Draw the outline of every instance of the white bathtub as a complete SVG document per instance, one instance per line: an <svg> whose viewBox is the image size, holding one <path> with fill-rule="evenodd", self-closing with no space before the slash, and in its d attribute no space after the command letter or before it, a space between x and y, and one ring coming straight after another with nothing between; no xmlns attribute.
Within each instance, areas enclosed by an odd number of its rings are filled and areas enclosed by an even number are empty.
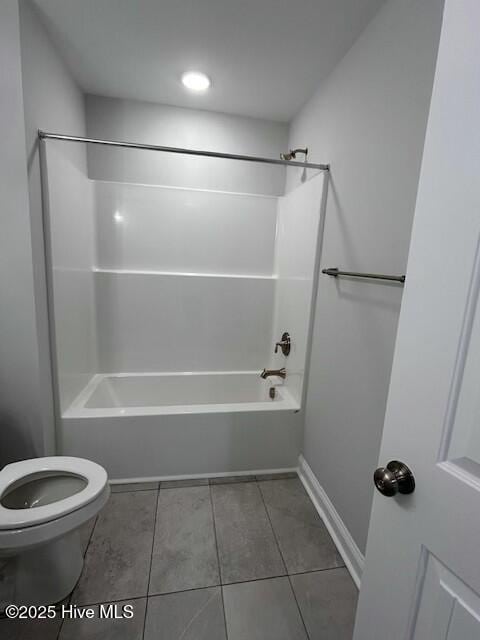
<svg viewBox="0 0 480 640"><path fill-rule="evenodd" d="M262 380L258 372L204 372L198 373L182 372L176 373L96 374L90 382L65 413L64 418L102 416L201 413L252 411L298 410L299 406L291 396L279 377ZM269 397L269 388L275 387L275 398Z"/></svg>
<svg viewBox="0 0 480 640"><path fill-rule="evenodd" d="M125 480L139 480L254 471L289 469L295 466L300 440L301 422L297 414L300 408L280 378L262 380L258 371L236 372L96 374L62 417L62 449L65 454L90 458L105 466L111 478ZM275 386L275 399L270 398L269 389Z"/></svg>

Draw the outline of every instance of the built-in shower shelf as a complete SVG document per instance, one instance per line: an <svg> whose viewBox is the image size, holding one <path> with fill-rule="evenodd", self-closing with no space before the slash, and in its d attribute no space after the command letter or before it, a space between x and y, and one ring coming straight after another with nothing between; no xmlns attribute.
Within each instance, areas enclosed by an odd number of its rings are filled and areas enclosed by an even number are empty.
<svg viewBox="0 0 480 640"><path fill-rule="evenodd" d="M92 269L94 273L105 273L123 275L155 275L166 276L189 277L227 278L265 280L274 280L278 277L274 275L238 274L226 273L189 272L166 271L156 270L141 270L119 269L109 269L96 267Z"/></svg>

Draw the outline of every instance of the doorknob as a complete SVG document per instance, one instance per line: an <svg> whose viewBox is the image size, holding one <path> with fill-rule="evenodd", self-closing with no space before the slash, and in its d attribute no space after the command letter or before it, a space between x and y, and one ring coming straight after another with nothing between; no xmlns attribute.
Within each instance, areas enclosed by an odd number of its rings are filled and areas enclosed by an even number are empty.
<svg viewBox="0 0 480 640"><path fill-rule="evenodd" d="M374 474L374 480L375 486L379 492L388 497L392 497L398 493L405 494L413 493L415 486L415 482L414 477L410 469L404 463L394 460L388 463L386 467L377 468Z"/></svg>

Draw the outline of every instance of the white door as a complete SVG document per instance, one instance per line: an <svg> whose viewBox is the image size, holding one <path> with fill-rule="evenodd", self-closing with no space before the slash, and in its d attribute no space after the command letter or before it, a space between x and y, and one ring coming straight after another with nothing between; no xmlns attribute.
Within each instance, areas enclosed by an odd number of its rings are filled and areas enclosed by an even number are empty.
<svg viewBox="0 0 480 640"><path fill-rule="evenodd" d="M441 37L416 207L406 282L398 332L380 459L382 466L393 459L403 461L412 471L417 485L413 494L387 497L375 492L354 640L480 640L480 159L480 0L446 0Z"/></svg>

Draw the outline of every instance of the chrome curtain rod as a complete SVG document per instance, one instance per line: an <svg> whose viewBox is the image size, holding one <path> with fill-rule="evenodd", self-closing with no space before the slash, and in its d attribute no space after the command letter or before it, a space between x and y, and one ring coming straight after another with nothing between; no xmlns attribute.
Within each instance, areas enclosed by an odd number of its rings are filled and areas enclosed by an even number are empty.
<svg viewBox="0 0 480 640"><path fill-rule="evenodd" d="M395 276L397 275L391 275L368 273L358 272L354 272L342 271L337 268L327 268L322 270L322 273L334 277L343 276L363 278L397 282L404 283L405 281L405 275Z"/></svg>
<svg viewBox="0 0 480 640"><path fill-rule="evenodd" d="M278 159L216 152L183 148L119 141L96 139L84 137L59 134L38 130L38 137L41 139L49 139L73 142L77 142L109 146L166 152L172 153L235 160L268 164L288 166L293 166L328 171L330 165L305 162L291 161Z"/></svg>

